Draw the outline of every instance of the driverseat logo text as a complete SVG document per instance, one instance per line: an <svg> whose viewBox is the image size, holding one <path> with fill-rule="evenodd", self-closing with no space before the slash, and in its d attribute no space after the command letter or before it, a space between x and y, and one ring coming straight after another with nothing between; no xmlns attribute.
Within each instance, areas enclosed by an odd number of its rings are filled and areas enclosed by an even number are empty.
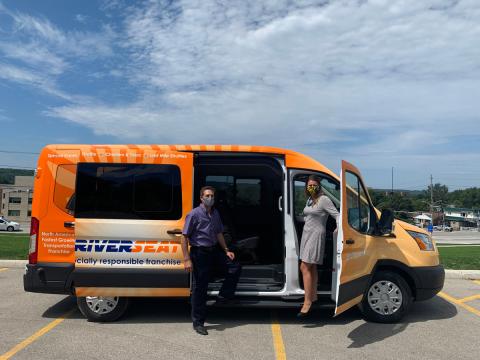
<svg viewBox="0 0 480 360"><path fill-rule="evenodd" d="M125 240L83 240L77 239L75 242L75 252L96 253L176 253L178 250L178 243L171 243L167 241L160 242L156 241Z"/></svg>

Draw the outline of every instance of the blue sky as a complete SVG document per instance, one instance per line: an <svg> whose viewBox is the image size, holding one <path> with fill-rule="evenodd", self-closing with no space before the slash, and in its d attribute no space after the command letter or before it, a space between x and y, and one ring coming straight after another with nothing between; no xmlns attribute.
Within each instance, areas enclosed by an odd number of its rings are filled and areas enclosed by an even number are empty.
<svg viewBox="0 0 480 360"><path fill-rule="evenodd" d="M477 0L253 1L34 1L0 0L0 125L2 132L0 149L35 153L48 143L222 143L267 145L290 148L310 155L337 172L342 158L360 167L368 186L390 188L392 165L395 170L395 188L424 189L430 176L453 189L480 186L480 5ZM35 167L36 155L0 153L0 166Z"/></svg>

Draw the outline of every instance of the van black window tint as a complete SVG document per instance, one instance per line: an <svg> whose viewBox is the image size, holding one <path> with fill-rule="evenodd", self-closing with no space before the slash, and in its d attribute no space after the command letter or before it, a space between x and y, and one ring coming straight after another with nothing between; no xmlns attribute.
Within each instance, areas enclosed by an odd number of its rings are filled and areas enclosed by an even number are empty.
<svg viewBox="0 0 480 360"><path fill-rule="evenodd" d="M78 167L75 210L76 217L83 218L128 219L163 220L175 220L182 217L182 201L180 179L180 169L174 165L140 164L115 164L81 163Z"/></svg>
<svg viewBox="0 0 480 360"><path fill-rule="evenodd" d="M236 206L261 206L261 179L249 179L238 178L236 181Z"/></svg>
<svg viewBox="0 0 480 360"><path fill-rule="evenodd" d="M235 203L235 195L234 190L235 186L234 177L232 176L214 175L210 175L206 177L205 185L213 186L216 190L216 195L217 201L226 201L228 206L233 207ZM199 196L199 194L195 194L195 196Z"/></svg>
<svg viewBox="0 0 480 360"><path fill-rule="evenodd" d="M305 207L307 199L307 197L305 193L305 185L308 175L305 175L301 178L297 177L294 182L294 212L296 216L303 216L303 211Z"/></svg>

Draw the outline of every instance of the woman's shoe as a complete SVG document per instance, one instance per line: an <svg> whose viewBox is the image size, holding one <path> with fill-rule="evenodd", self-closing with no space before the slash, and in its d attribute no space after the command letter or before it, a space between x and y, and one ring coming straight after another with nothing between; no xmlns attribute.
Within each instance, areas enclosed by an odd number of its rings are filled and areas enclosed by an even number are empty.
<svg viewBox="0 0 480 360"><path fill-rule="evenodd" d="M296 318L306 318L310 315L310 311L306 312L299 311L296 316L298 317Z"/></svg>
<svg viewBox="0 0 480 360"><path fill-rule="evenodd" d="M308 317L310 313L311 305L310 306L306 312L304 312L302 311L303 307L302 308L297 314L297 318L304 318Z"/></svg>

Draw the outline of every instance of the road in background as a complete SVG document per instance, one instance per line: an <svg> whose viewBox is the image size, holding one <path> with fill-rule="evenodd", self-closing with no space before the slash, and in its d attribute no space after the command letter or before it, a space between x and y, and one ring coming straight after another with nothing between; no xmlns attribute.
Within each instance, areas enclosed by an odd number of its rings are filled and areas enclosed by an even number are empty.
<svg viewBox="0 0 480 360"><path fill-rule="evenodd" d="M433 231L433 237L437 244L467 244L480 245L480 232L476 231L455 231L449 232Z"/></svg>

